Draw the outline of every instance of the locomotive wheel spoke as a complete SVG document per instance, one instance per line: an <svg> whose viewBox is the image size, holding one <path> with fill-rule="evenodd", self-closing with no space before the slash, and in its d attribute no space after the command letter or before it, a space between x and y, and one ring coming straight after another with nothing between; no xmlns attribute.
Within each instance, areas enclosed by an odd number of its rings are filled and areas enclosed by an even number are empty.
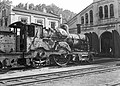
<svg viewBox="0 0 120 86"><path fill-rule="evenodd" d="M56 64L60 66L64 66L68 64L70 60L70 57L68 55L67 57L68 51L64 49L59 49L61 50L57 51L63 54L54 56L54 60Z"/></svg>

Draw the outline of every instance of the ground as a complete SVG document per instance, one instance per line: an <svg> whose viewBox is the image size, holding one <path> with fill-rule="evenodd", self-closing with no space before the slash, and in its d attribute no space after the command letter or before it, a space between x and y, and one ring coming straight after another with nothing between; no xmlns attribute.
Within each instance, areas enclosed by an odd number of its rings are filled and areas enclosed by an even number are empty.
<svg viewBox="0 0 120 86"><path fill-rule="evenodd" d="M44 83L44 82L37 83L26 85L24 86L120 86L120 84L118 85L113 85L119 83L120 83L120 68L119 70L113 71L112 72L100 73L87 75L77 76L66 78L64 78L56 80L52 80ZM49 67L32 70L24 71L18 71L14 73L15 72L11 72L13 71L4 74L0 74L0 79L14 77L28 75L40 74L45 73L54 72L66 70L76 69L80 69L92 67L106 65L106 66L110 65L114 65L118 64L116 65L120 66L120 59L106 58L102 59L102 57L100 60L96 60L95 63L96 64L86 65L82 65L64 68L65 67L61 68L49 68ZM107 61L109 62L110 60L110 63L107 63Z"/></svg>
<svg viewBox="0 0 120 86"><path fill-rule="evenodd" d="M37 82L35 86L111 86L115 84L120 83L120 70L116 70L118 71L109 72L100 74L89 75L80 77L76 76L78 77L72 77L64 79L62 79L54 81L50 81L47 83L38 84L40 83L37 84ZM116 86L120 86L120 84L118 85L114 85Z"/></svg>

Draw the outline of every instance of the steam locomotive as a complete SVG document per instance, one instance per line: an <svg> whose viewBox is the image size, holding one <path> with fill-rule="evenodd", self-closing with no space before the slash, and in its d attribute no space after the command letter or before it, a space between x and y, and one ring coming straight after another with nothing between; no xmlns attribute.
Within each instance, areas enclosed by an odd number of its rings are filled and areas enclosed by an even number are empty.
<svg viewBox="0 0 120 86"><path fill-rule="evenodd" d="M60 27L55 29L51 28L46 28L41 25L35 23L27 24L20 21L18 21L9 25L9 26L11 30L9 33L1 34L0 35L1 44L0 51L0 66L1 70L3 68L13 67L26 66L35 67L49 65L55 64L60 66L64 66L71 62L76 63L78 63L82 61L91 62L93 61L93 56L91 52L89 50L89 40L87 36L86 35L76 34L71 34L69 33L67 25L63 25Z"/></svg>

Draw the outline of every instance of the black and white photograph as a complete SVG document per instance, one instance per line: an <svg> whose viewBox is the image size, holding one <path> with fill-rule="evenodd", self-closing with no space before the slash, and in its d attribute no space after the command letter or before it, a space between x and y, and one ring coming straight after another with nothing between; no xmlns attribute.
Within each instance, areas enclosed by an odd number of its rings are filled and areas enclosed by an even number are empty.
<svg viewBox="0 0 120 86"><path fill-rule="evenodd" d="M120 0L32 0L0 0L0 86L120 86Z"/></svg>

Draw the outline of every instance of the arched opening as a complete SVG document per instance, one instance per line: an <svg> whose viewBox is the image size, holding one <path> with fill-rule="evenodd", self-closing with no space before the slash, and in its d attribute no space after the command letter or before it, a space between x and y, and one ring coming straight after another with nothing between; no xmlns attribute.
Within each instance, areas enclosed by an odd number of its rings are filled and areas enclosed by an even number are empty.
<svg viewBox="0 0 120 86"><path fill-rule="evenodd" d="M99 39L98 35L94 32L92 32L92 42L93 50L97 53L101 52L100 51L99 44Z"/></svg>
<svg viewBox="0 0 120 86"><path fill-rule="evenodd" d="M90 51L95 51L93 52L99 53L99 49L100 51L99 46L99 40L98 36L95 32L91 32L89 33L85 33L86 37L87 36L89 40Z"/></svg>
<svg viewBox="0 0 120 86"><path fill-rule="evenodd" d="M101 53L105 54L106 55L110 55L112 51L112 33L107 31L101 34Z"/></svg>
<svg viewBox="0 0 120 86"><path fill-rule="evenodd" d="M119 31L113 30L112 29L113 39L113 54L115 58L120 58L120 36L118 32Z"/></svg>

